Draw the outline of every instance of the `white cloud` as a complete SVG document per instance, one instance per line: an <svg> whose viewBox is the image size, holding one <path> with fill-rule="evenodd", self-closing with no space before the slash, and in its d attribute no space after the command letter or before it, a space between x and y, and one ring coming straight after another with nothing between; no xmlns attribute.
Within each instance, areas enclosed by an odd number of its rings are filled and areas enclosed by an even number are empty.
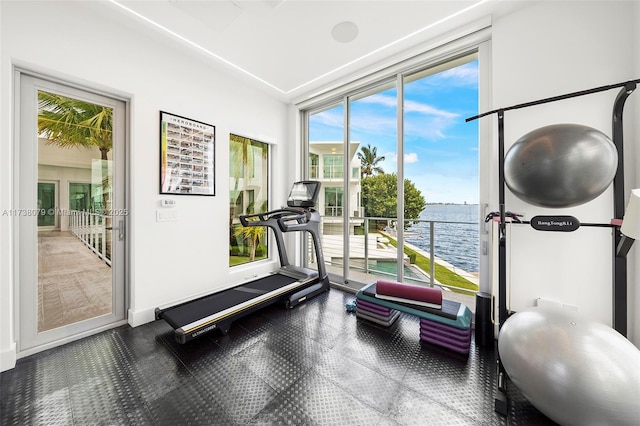
<svg viewBox="0 0 640 426"><path fill-rule="evenodd" d="M450 119L454 119L460 116L459 114L436 108L430 105L425 104L412 101L405 101L404 108L406 112L415 112L429 116L434 116L439 118Z"/></svg>
<svg viewBox="0 0 640 426"><path fill-rule="evenodd" d="M418 161L418 157L417 153L408 153L404 155L404 162L408 164L409 163L417 163Z"/></svg>
<svg viewBox="0 0 640 426"><path fill-rule="evenodd" d="M351 119L351 130L384 135L388 135L394 138L397 133L397 120L395 116L371 113L359 113L353 115Z"/></svg>
<svg viewBox="0 0 640 426"><path fill-rule="evenodd" d="M397 98L394 96L388 96L379 94L375 94L370 96L360 99L355 102L359 103L374 104L390 107L397 107Z"/></svg>
<svg viewBox="0 0 640 426"><path fill-rule="evenodd" d="M446 84L461 87L459 86L477 85L478 81L478 71L477 62L473 62L461 66L449 69L436 76L443 80L447 80Z"/></svg>
<svg viewBox="0 0 640 426"><path fill-rule="evenodd" d="M405 121L405 134L430 139L445 139L445 132L460 116L459 114L432 106L428 104L407 100L404 106L405 113L414 114L411 118ZM397 122L394 109L393 115L382 111L375 111L378 113L367 114L359 113L353 114L352 128L368 132L383 133L389 135L396 135ZM392 108L397 107L397 99L393 96L377 94L362 99L357 102Z"/></svg>
<svg viewBox="0 0 640 426"><path fill-rule="evenodd" d="M457 118L459 114L440 109L430 105L408 100L407 99L404 103L405 112L415 112L427 115L452 119ZM357 101L362 103L373 104L389 107L397 108L397 98L393 96L389 96L378 94L376 94Z"/></svg>
<svg viewBox="0 0 640 426"><path fill-rule="evenodd" d="M321 124L326 126L335 127L343 127L343 115L334 109L330 109L313 115L311 119L316 124Z"/></svg>

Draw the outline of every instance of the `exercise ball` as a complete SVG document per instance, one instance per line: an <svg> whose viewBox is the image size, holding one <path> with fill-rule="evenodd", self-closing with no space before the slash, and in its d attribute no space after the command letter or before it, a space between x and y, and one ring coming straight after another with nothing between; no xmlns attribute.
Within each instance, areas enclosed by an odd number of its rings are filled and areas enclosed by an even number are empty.
<svg viewBox="0 0 640 426"><path fill-rule="evenodd" d="M561 425L638 425L640 420L640 350L612 328L589 319L575 312L560 308L534 307L515 313L505 321L499 333L498 348L501 361L510 379L533 405L548 417Z"/></svg>
<svg viewBox="0 0 640 426"><path fill-rule="evenodd" d="M518 139L505 155L504 164L504 176L506 185L519 198L531 204L542 207L559 208L575 206L591 201L605 191L614 178L617 168L617 149L607 135L595 129L583 125L573 124L556 124L543 127L530 132Z"/></svg>

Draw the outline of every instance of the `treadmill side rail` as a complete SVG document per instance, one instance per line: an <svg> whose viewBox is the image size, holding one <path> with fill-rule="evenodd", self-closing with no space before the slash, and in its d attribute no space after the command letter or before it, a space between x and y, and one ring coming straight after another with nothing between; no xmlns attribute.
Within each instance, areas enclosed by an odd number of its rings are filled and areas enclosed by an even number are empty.
<svg viewBox="0 0 640 426"><path fill-rule="evenodd" d="M175 335L177 343L184 343L211 331L219 329L224 333L228 330L233 320L233 317L238 318L251 313L269 303L274 299L284 296L299 288L308 284L309 280L304 281L297 281L273 291L251 298L244 302L230 308L220 311L194 322L182 326L175 330Z"/></svg>

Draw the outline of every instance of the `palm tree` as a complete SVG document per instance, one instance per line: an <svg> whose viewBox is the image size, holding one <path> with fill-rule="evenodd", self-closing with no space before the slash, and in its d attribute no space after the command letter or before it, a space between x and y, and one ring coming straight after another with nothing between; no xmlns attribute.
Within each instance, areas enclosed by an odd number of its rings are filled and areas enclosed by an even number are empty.
<svg viewBox="0 0 640 426"><path fill-rule="evenodd" d="M112 148L112 142L113 108L103 106L46 92L40 91L38 95L39 104L38 127L40 134L47 138L49 144L55 144L63 148L96 146L100 151L102 160L107 160L107 154Z"/></svg>
<svg viewBox="0 0 640 426"><path fill-rule="evenodd" d="M63 148L98 147L102 164L102 171L101 175L103 223L107 229L111 224L110 207L111 195L111 178L108 172L107 162L109 153L113 146L112 132L113 124L113 108L99 105L43 91L38 91L38 128L39 134L46 139L46 144L53 144ZM105 249L108 258L111 258L111 246L110 229L104 239Z"/></svg>
<svg viewBox="0 0 640 426"><path fill-rule="evenodd" d="M230 190L230 210L229 221L230 243L233 247L237 244L234 237L242 235L243 239L248 239L251 243L250 249L251 253L251 261L254 261L255 250L257 246L257 241L263 239L261 235L254 235L259 232L254 228L243 228L237 225L239 215L243 214L245 207L243 203L244 188L240 186L242 181L246 187L255 177L256 162L268 158L268 150L266 145L262 146L256 145L256 141L249 138L231 134L229 139L230 159L230 176L233 180L233 189ZM255 211L255 206L252 204L246 207L248 213L253 213L266 212L267 206L267 202L265 199L259 211ZM259 228L261 234L265 233L265 229ZM255 154L258 148L260 151L260 155Z"/></svg>
<svg viewBox="0 0 640 426"><path fill-rule="evenodd" d="M39 111L38 118L38 131L46 140L46 144L54 144L62 148L97 147L101 154L101 160L108 160L108 154L112 148L113 109L112 108L42 91L38 91L38 98ZM103 172L102 191L102 208L106 210L110 209L109 203L110 179L107 173Z"/></svg>
<svg viewBox="0 0 640 426"><path fill-rule="evenodd" d="M234 183L234 187L230 192L232 203L233 206L233 200L237 199L241 189L239 186L241 180L244 179L247 183L251 182L255 168L255 160L255 146L252 139L232 134L230 136L230 173ZM268 158L268 150L265 146L260 149L262 160ZM232 218L236 217L243 212L234 212Z"/></svg>
<svg viewBox="0 0 640 426"><path fill-rule="evenodd" d="M371 176L375 174L384 174L382 167L378 166L378 163L385 160L384 156L377 157L377 147L372 148L369 144L365 147L361 147L361 151L356 154L361 163L361 168L362 178L366 177Z"/></svg>
<svg viewBox="0 0 640 426"><path fill-rule="evenodd" d="M251 262L255 260L256 249L261 240L262 242L266 235L266 227L262 226L252 226L246 227L242 226L238 226L233 233L234 237L240 236L244 239L249 240L250 255L249 260Z"/></svg>

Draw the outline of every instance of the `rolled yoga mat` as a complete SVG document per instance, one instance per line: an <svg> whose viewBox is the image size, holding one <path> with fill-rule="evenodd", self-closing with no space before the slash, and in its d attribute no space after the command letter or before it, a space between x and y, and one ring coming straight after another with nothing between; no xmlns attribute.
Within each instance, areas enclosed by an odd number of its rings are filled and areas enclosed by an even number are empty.
<svg viewBox="0 0 640 426"><path fill-rule="evenodd" d="M413 304L435 308L441 308L442 304L442 290L438 288L422 287L414 285L410 285L391 281L378 280L376 284L376 297L381 299Z"/></svg>

